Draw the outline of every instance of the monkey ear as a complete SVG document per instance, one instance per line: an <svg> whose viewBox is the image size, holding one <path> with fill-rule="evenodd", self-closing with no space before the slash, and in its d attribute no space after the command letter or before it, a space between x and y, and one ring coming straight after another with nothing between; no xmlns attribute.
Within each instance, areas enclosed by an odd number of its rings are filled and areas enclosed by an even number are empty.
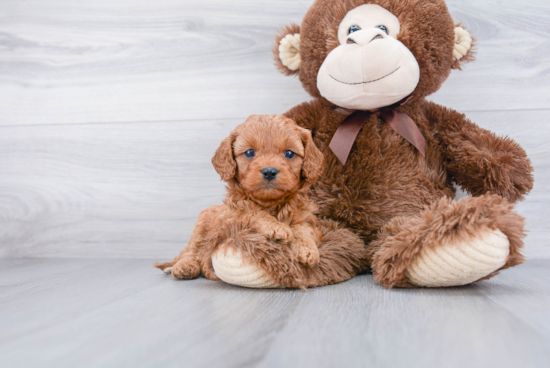
<svg viewBox="0 0 550 368"><path fill-rule="evenodd" d="M281 29L276 37L276 42L272 50L274 54L275 63L280 72L286 75L294 75L298 73L301 64L300 49L300 25L292 24Z"/></svg>
<svg viewBox="0 0 550 368"><path fill-rule="evenodd" d="M235 177L237 165L233 155L233 144L238 134L234 131L232 131L229 137L225 138L220 145L216 151L212 159L212 163L215 169L220 176L223 181L229 181Z"/></svg>
<svg viewBox="0 0 550 368"><path fill-rule="evenodd" d="M453 52L453 61L452 68L461 70L463 65L468 62L475 60L474 52L475 40L465 28L459 23L454 30L455 36L455 40Z"/></svg>
<svg viewBox="0 0 550 368"><path fill-rule="evenodd" d="M313 141L311 133L308 129L298 128L300 132L302 137L302 141L304 145L304 158L302 166L302 175L309 184L315 183L321 175L323 171L324 159L323 153L317 148Z"/></svg>

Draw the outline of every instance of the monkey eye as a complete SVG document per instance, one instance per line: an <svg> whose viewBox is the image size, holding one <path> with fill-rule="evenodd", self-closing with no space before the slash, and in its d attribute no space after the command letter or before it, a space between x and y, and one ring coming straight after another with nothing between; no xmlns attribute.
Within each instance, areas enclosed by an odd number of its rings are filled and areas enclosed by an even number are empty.
<svg viewBox="0 0 550 368"><path fill-rule="evenodd" d="M380 29L386 33L387 34L389 34L388 31L387 27L383 25L380 25L376 27L376 28Z"/></svg>
<svg viewBox="0 0 550 368"><path fill-rule="evenodd" d="M255 151L252 149L250 149L245 152L244 151L244 156L248 158L253 158L255 155Z"/></svg>
<svg viewBox="0 0 550 368"><path fill-rule="evenodd" d="M356 32L362 29L359 26L355 25L354 25L350 27L348 33L349 34Z"/></svg>
<svg viewBox="0 0 550 368"><path fill-rule="evenodd" d="M296 154L292 151L291 150L287 150L285 153L285 157L288 159L292 159L294 158Z"/></svg>

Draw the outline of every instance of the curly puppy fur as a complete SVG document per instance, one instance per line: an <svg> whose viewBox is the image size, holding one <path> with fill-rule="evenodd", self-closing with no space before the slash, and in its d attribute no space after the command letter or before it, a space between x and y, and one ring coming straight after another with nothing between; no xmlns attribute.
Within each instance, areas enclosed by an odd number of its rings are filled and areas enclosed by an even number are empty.
<svg viewBox="0 0 550 368"><path fill-rule="evenodd" d="M295 107L284 114L312 132L314 142L324 155L325 169L319 181L312 186L310 195L319 208L319 216L337 221L360 236L368 249L367 269L371 268L379 282L388 287L411 286L402 273L421 248L435 246L441 240L469 236L484 228L499 229L509 237L512 251L504 268L520 263L523 259L519 253L524 235L522 218L514 213L510 204L522 199L533 187L533 168L524 150L510 138L503 138L477 126L460 113L428 101L424 98L437 91L453 69L459 69L473 58L473 50L458 62L452 58L455 24L442 0L318 0L310 8L300 26L292 25L282 29L277 37L277 42L287 34L300 32L301 65L297 75L314 100ZM321 96L317 86L317 73L328 54L339 45L337 34L339 24L349 11L363 4L377 4L394 14L400 20L401 30L397 37L412 53L420 66L420 80L409 101L398 109L413 118L426 140L426 157L422 157L414 146L397 134L373 112L360 132L344 167L328 147L337 128L352 111L337 107ZM478 198L469 198L456 203L451 200L455 195L454 182ZM293 73L286 70L275 53L277 67L288 75Z"/></svg>
<svg viewBox="0 0 550 368"><path fill-rule="evenodd" d="M324 220L319 227L314 212L317 208L308 198L307 193L310 187L322 174L323 156L313 143L310 132L297 126L292 120L281 116L260 116L254 115L238 127L221 143L212 160L215 169L227 184L227 194L223 205L210 207L200 214L188 246L171 262L154 265L179 279L193 279L202 274L211 280L219 280L212 265L212 255L218 250L234 247L257 262L277 283L286 287L301 288L324 285L349 279L365 266L366 250L362 241L350 231L340 228L333 222ZM267 168L276 170L276 176L270 179L262 172Z"/></svg>

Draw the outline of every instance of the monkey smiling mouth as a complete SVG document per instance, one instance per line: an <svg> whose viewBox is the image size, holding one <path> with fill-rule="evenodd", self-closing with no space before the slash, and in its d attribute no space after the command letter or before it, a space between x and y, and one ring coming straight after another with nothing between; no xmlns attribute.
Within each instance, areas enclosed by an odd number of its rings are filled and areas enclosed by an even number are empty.
<svg viewBox="0 0 550 368"><path fill-rule="evenodd" d="M343 84L354 85L364 84L371 83L381 80L391 75L401 68L400 67L399 65L399 67L390 73L384 76L374 80L364 82L354 83L349 83L341 81L329 74L330 77L336 81Z"/></svg>

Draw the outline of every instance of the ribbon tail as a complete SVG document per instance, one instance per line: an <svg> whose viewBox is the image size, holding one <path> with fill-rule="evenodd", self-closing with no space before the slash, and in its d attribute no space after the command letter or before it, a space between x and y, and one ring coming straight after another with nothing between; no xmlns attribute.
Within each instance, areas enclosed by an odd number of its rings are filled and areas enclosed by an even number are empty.
<svg viewBox="0 0 550 368"><path fill-rule="evenodd" d="M369 114L364 112L358 111L347 117L340 125L336 131L329 145L329 147L342 164L345 165L349 156L351 150L356 138Z"/></svg>
<svg viewBox="0 0 550 368"><path fill-rule="evenodd" d="M426 142L424 137L415 122L405 113L393 109L391 110L381 110L380 116L390 127L418 149L421 154L425 157Z"/></svg>

